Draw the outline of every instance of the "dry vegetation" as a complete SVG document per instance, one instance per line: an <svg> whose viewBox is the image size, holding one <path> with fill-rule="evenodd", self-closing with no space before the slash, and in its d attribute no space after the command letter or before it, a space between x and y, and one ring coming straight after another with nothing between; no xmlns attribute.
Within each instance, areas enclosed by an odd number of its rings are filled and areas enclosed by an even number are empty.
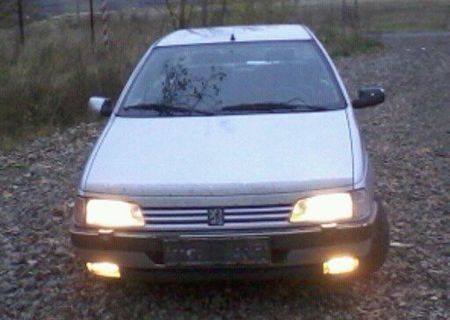
<svg viewBox="0 0 450 320"><path fill-rule="evenodd" d="M13 45L12 35L6 33L0 34L4 39L0 39L0 133L2 145L6 147L17 139L51 131L56 127L70 125L85 117L85 105L89 96L96 94L114 97L118 94L133 65L149 43L162 33L162 23L157 21L150 23L139 17L130 17L124 22L117 21L112 27L115 40L108 49L98 44L93 51L88 30L81 29L69 22L43 22L30 26L26 44L22 49Z"/></svg>
<svg viewBox="0 0 450 320"><path fill-rule="evenodd" d="M352 9L353 1L347 0L348 6L345 11L341 10L340 2L325 0L310 1L294 0L265 0L253 1L222 0L209 4L206 16L201 6L193 8L187 4L183 11L173 0L172 9L132 10L116 13L112 16L111 27L112 43L108 49L97 43L95 50L91 47L87 20L78 25L73 18L36 22L28 25L26 29L27 42L22 48L18 43L16 30L6 29L0 30L0 148L10 148L20 138L29 138L52 131L56 128L71 125L86 117L85 107L88 97L94 94L116 97L137 60L151 42L161 35L177 27L183 26L262 23L301 22L311 26L317 31L333 55L346 55L370 51L381 46L378 42L361 36L362 32L390 29L409 29L417 23L420 28L442 29L449 28L447 16L450 9L445 1L439 0L420 1L416 0L376 1L360 0L358 11ZM417 9L421 12L421 20L416 19ZM395 15L402 19L393 19Z"/></svg>

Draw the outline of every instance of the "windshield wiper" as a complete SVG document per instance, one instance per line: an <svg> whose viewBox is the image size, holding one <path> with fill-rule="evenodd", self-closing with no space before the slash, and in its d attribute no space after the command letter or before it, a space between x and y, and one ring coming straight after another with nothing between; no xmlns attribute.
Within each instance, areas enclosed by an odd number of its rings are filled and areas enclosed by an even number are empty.
<svg viewBox="0 0 450 320"><path fill-rule="evenodd" d="M161 114L170 114L178 112L179 113L209 115L214 115L214 113L206 111L173 106L164 104L152 103L147 103L149 104L142 103L144 104L139 104L127 106L123 107L123 110L127 111L135 109L138 110L147 110L159 112Z"/></svg>
<svg viewBox="0 0 450 320"><path fill-rule="evenodd" d="M282 103L270 102L268 103L241 104L240 105L228 106L221 109L221 111L269 111L284 110L307 111L326 111L331 109L326 107L303 104L290 104Z"/></svg>

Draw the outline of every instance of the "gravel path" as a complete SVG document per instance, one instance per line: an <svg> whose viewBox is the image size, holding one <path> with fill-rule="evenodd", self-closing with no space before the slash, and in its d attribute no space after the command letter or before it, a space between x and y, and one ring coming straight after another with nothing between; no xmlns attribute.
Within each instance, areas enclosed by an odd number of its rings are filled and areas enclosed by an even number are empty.
<svg viewBox="0 0 450 320"><path fill-rule="evenodd" d="M449 231L450 97L450 36L429 37L418 35L414 37L385 37L386 48L383 52L338 60L338 66L352 93L358 85L380 83L387 89L388 101L382 106L357 112L375 166L378 192L389 209L393 240L389 258L383 269L369 278L344 285L308 286L289 283L238 283L166 285L147 285L133 282L121 284L98 282L85 273L73 253L68 234L69 220L75 189L84 160L98 133L99 124L85 124L48 138L36 140L30 145L8 155L0 154L0 319L128 319L132 318L153 319L380 319L450 319L449 306Z"/></svg>

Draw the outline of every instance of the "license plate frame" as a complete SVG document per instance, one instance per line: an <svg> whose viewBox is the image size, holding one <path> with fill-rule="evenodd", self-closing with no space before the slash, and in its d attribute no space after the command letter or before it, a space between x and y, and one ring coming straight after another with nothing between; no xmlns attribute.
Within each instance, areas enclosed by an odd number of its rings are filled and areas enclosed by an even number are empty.
<svg viewBox="0 0 450 320"><path fill-rule="evenodd" d="M184 239L168 240L164 241L164 262L166 266L173 267L206 266L220 266L243 265L266 265L270 263L271 257L269 242L268 238L249 238L217 239Z"/></svg>

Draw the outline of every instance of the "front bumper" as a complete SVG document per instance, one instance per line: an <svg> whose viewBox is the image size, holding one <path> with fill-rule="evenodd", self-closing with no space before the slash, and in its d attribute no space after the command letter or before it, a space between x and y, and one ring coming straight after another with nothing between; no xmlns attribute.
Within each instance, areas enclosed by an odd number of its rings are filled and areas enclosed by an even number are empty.
<svg viewBox="0 0 450 320"><path fill-rule="evenodd" d="M71 227L71 238L79 256L82 260L91 262L106 261L118 264L123 278L135 277L161 281L172 280L180 281L187 280L236 279L270 279L284 277L293 278L322 274L322 263L333 256L345 254L350 255L363 261L368 259L374 238L377 214L377 208L373 213L364 220L350 223L297 228L286 230L258 230L211 232L114 232L105 234L96 230ZM249 239L262 237L268 239L270 251L270 262L262 265L204 266L175 267L167 266L164 260L164 250L166 241L184 239Z"/></svg>

